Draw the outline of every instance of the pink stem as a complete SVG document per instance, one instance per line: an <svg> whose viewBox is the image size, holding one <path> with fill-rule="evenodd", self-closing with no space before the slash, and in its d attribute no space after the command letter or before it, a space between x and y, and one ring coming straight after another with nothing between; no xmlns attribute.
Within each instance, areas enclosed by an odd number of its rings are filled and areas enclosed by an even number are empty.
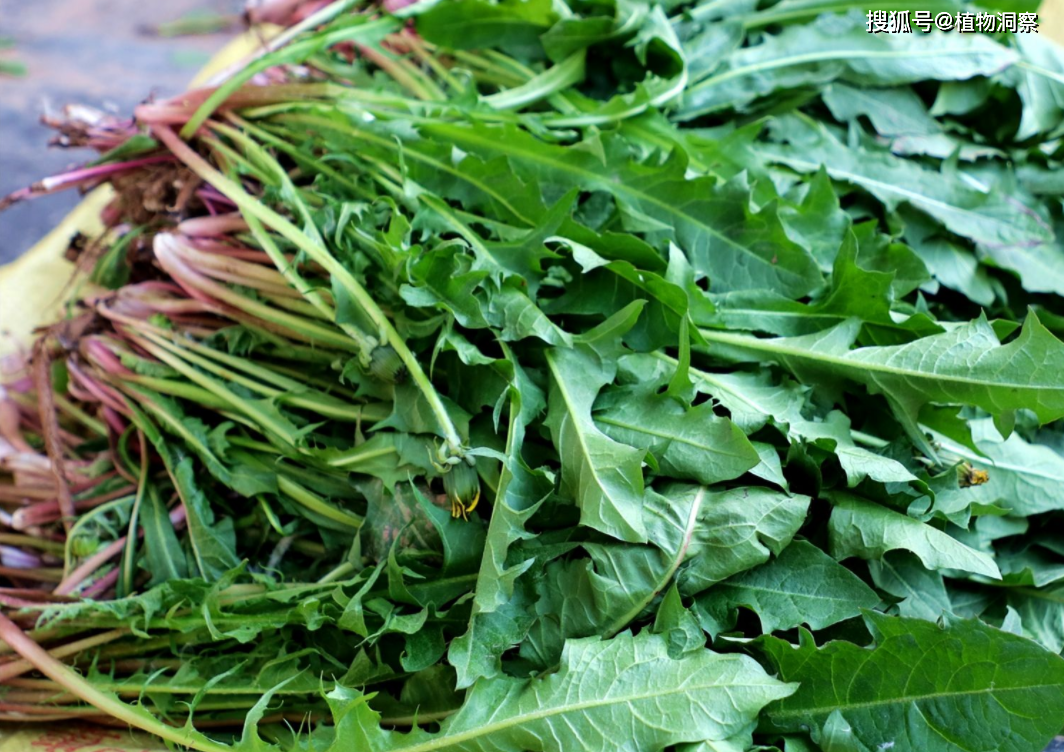
<svg viewBox="0 0 1064 752"><path fill-rule="evenodd" d="M101 633L57 647L47 654L54 660L64 658L95 647L109 643L126 635L126 630L117 629ZM5 682L35 669L35 663L25 658L25 654L22 654L24 659L11 661L0 665L0 682ZM16 646L16 652L22 653Z"/></svg>
<svg viewBox="0 0 1064 752"><path fill-rule="evenodd" d="M24 599L1 593L0 594L0 605L18 609L39 606L41 601ZM65 598L62 601L70 600Z"/></svg>
<svg viewBox="0 0 1064 752"><path fill-rule="evenodd" d="M159 155L126 162L108 164L87 168L83 168L45 178L30 186L18 190L0 199L0 212L16 203L26 200L72 188L107 176L139 168L150 164L175 161L171 155Z"/></svg>
<svg viewBox="0 0 1064 752"><path fill-rule="evenodd" d="M216 307L224 304L209 294L208 290L223 291L225 288L188 267L175 251L167 246L157 242L155 250L157 260L162 267L184 290L189 296L208 304Z"/></svg>
<svg viewBox="0 0 1064 752"><path fill-rule="evenodd" d="M201 198L208 199L214 203L225 204L234 208L237 206L231 199L227 197L212 186L206 186L198 189L197 193Z"/></svg>
<svg viewBox="0 0 1064 752"><path fill-rule="evenodd" d="M97 400L121 414L129 416L130 412L119 395L111 389L101 384L84 373L74 361L70 360L68 364L68 370L77 382Z"/></svg>
<svg viewBox="0 0 1064 752"><path fill-rule="evenodd" d="M103 416L109 427L113 430L115 434L120 436L126 430L126 425L119 414L110 407L104 404L103 411Z"/></svg>
<svg viewBox="0 0 1064 752"><path fill-rule="evenodd" d="M38 183L45 192L51 192L69 187L90 180L121 172L139 168L147 165L175 161L173 155L165 154L125 162L104 164L72 171L43 179Z"/></svg>
<svg viewBox="0 0 1064 752"><path fill-rule="evenodd" d="M27 531L33 526L50 523L60 518L60 512L58 502L54 501L40 501L17 510L12 514L11 527L16 530ZM79 512L96 507L129 494L135 490L135 486L129 485L112 492L88 499L75 502L75 511Z"/></svg>
<svg viewBox="0 0 1064 752"><path fill-rule="evenodd" d="M104 481L114 477L118 473L111 471L96 477L85 480L78 483L71 484L70 488L72 493L78 494L95 487L99 485Z"/></svg>
<svg viewBox="0 0 1064 752"><path fill-rule="evenodd" d="M290 84L280 83L268 85L246 84L232 93L218 109L222 111L257 106L263 106L295 100L321 99L323 88L313 84ZM187 92L162 102L138 105L134 111L135 117L138 122L145 125L181 125L186 123L199 106L213 94L217 87L206 87Z"/></svg>
<svg viewBox="0 0 1064 752"><path fill-rule="evenodd" d="M17 569L21 568L34 569L42 566L42 562L39 556L33 553L28 552L14 546L0 545L0 562L3 566Z"/></svg>
<svg viewBox="0 0 1064 752"><path fill-rule="evenodd" d="M87 403L97 402L98 400L94 395L86 390L75 380L72 380L68 383L67 390L69 394L80 402Z"/></svg>
<svg viewBox="0 0 1064 752"><path fill-rule="evenodd" d="M18 405L11 400L7 399L4 389L0 386L0 433L17 451L33 453L33 448L25 441L19 428L20 418Z"/></svg>
<svg viewBox="0 0 1064 752"><path fill-rule="evenodd" d="M119 568L115 568L104 576L85 589L82 594L84 598L93 598L108 590L116 583L120 573Z"/></svg>
<svg viewBox="0 0 1064 752"><path fill-rule="evenodd" d="M139 284L134 287L125 288L126 290L137 289L154 290L162 292L180 293L182 289L177 285L169 282L161 281L147 281Z"/></svg>
<svg viewBox="0 0 1064 752"><path fill-rule="evenodd" d="M272 266L272 259L264 252L248 248L232 246L226 243L203 238L190 238L188 244L200 251L224 255ZM291 261L291 256L286 257Z"/></svg>
<svg viewBox="0 0 1064 752"><path fill-rule="evenodd" d="M122 364L119 358L105 345L96 338L84 340L85 345L86 355L93 360L107 372L114 375L131 375L133 372Z"/></svg>
<svg viewBox="0 0 1064 752"><path fill-rule="evenodd" d="M200 217L186 220L180 223L177 227L178 232L187 236L200 237L206 236L211 237L233 232L243 232L248 231L249 227L247 223L239 213L232 213L211 217Z"/></svg>
<svg viewBox="0 0 1064 752"><path fill-rule="evenodd" d="M86 559L56 586L53 592L58 595L69 595L88 577L101 566L122 551L126 545L127 536L123 536Z"/></svg>

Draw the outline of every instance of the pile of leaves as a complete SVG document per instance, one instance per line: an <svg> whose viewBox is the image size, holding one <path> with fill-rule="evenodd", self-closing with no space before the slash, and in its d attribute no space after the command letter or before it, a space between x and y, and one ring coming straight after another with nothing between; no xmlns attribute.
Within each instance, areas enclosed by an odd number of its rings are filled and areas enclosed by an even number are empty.
<svg viewBox="0 0 1064 752"><path fill-rule="evenodd" d="M784 1L472 0L377 7L346 1L314 5L259 54L206 89L139 107L132 120L97 117L61 123L63 144L93 146L101 158L6 199L110 184L104 236L80 239L68 314L8 368L1 406L0 720L86 720L137 727L202 752L294 750L532 750L926 752L1039 750L1064 724L1064 334L1062 226L1064 55L1038 35L868 34L863 3ZM919 7L949 13L968 6L930 0Z"/></svg>

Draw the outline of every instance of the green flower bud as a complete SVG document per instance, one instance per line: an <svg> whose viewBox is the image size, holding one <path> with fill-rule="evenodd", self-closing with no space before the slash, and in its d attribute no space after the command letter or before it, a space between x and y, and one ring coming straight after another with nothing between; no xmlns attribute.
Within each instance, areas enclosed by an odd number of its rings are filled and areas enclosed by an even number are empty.
<svg viewBox="0 0 1064 752"><path fill-rule="evenodd" d="M85 558L96 552L100 546L100 541L96 536L90 535L75 536L70 542L70 550L72 555L76 558Z"/></svg>
<svg viewBox="0 0 1064 752"><path fill-rule="evenodd" d="M450 503L453 517L467 519L469 513L475 509L479 501L481 491L477 472L474 466L463 462L453 465L443 477L445 490Z"/></svg>

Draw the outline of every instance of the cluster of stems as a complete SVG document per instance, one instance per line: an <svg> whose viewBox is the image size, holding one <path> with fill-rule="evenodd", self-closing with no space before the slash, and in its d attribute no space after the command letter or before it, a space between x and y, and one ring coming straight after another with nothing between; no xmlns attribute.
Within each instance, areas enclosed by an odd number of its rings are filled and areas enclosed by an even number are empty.
<svg viewBox="0 0 1064 752"><path fill-rule="evenodd" d="M134 627L120 620L79 619L75 610L83 599L119 599L140 593L158 581L153 565L188 573L190 561L148 559L148 520L176 540L196 541L212 525L181 468L187 456L201 469L215 515L228 515L242 542L251 540L272 568L293 557L320 558L326 547L306 531L306 522L353 540L364 521L364 505L328 496L320 488L345 486L361 467L400 455L396 446L368 444L364 434L393 413L387 392L398 382L416 390L436 424L425 466L447 480L439 500L461 518L474 511L481 494L470 450L428 373L383 302L316 223L315 179L332 181L357 201L392 200L398 211L437 205L457 234L476 244L475 215L447 212L445 202L426 191L414 203L404 188L401 147L370 130L344 125L344 138L391 150L394 158L361 160L356 175L328 160L327 147L301 144L307 131L332 135L338 126L328 113L357 110L369 118L460 119L520 123L519 110L547 100L560 113L544 120L549 128L594 123L601 116L560 93L584 76L582 53L539 74L498 53L441 52L392 19L377 17L358 27L328 25L356 3L335 2L289 17L295 24L267 54L247 62L211 87L138 107L133 121L71 119L58 124L61 144L97 147L100 162L45 179L2 200L1 206L61 190L114 184L120 195L103 213L109 231L96 245L130 271L118 289L85 288L74 319L43 334L32 353L5 365L0 408L0 720L80 720L129 724L205 751L222 747L179 730L180 713L153 718L124 703L150 689L196 699L197 728L238 723L256 703L259 691L151 681L181 669L174 646L215 645L225 617L200 630L191 607ZM141 189L166 179L178 213L159 212L147 223L126 211ZM266 612L284 597L251 584L223 587L215 602ZM298 689L269 720L306 721L326 712L320 693ZM362 565L355 554L289 589L310 594L357 576ZM355 58L395 80L390 92L347 86ZM370 258L386 259L389 251L373 233L352 223L346 237ZM251 467L275 478L276 489L261 493L236 477ZM307 49L296 74L273 58ZM359 41L376 27L393 29L381 45ZM252 342L252 358L231 341L237 336ZM415 720L396 716L385 723L408 726ZM82 678L87 666L109 678Z"/></svg>

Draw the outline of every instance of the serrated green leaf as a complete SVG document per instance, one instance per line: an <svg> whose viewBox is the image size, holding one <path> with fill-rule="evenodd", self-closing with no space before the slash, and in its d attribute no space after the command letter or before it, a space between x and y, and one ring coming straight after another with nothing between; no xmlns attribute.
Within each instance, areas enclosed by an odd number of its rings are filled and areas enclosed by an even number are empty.
<svg viewBox="0 0 1064 752"><path fill-rule="evenodd" d="M760 463L760 457L740 429L728 419L715 416L710 405L703 405L686 409L670 397L648 394L643 390L619 390L603 394L595 405L594 422L610 437L622 443L648 450L658 461L661 473L669 477L709 485L736 478Z"/></svg>
<svg viewBox="0 0 1064 752"><path fill-rule="evenodd" d="M1015 139L1022 141L1055 128L1064 114L1064 60L1057 45L1036 35L1018 35L1010 41L1021 56L1021 61L1003 73L1001 77L1015 88L1023 104L1021 120Z"/></svg>
<svg viewBox="0 0 1064 752"><path fill-rule="evenodd" d="M1064 661L1026 639L1000 631L974 620L954 621L943 627L927 621L869 614L865 617L876 643L871 650L847 642L831 642L817 649L810 634L803 633L799 647L773 637L760 638L759 647L784 680L801 682L798 693L767 708L764 721L768 728L780 732L812 731L814 738L827 732L826 724L836 712L865 750L892 749L898 752L955 752L959 750L996 749L1006 752L1039 752L1064 722Z"/></svg>
<svg viewBox="0 0 1064 752"><path fill-rule="evenodd" d="M869 571L876 586L889 594L902 599L897 606L899 615L907 617L920 618L930 621L937 621L945 613L951 613L951 603L940 573L926 569L915 555L902 551L891 551L881 558L869 560Z"/></svg>
<svg viewBox="0 0 1064 752"><path fill-rule="evenodd" d="M595 426L591 416L592 405L600 389L613 380L614 367L588 347L569 350L554 349L548 352L547 359L551 375L551 387L547 423L561 459L563 490L570 494L581 510L582 523L622 540L642 542L647 540L642 518L643 478L641 464L645 451L613 441Z"/></svg>
<svg viewBox="0 0 1064 752"><path fill-rule="evenodd" d="M685 564L676 575L681 594L693 595L736 574L768 561L771 554L779 554L790 542L804 521L810 502L809 497L755 487L749 487L709 493L701 506L697 525L690 540ZM660 490L664 496L687 496L697 493L697 488L677 484Z"/></svg>
<svg viewBox="0 0 1064 752"><path fill-rule="evenodd" d="M760 292L712 296L717 310L711 316L698 318L696 324L736 330L758 331L785 336L796 336L820 331L851 318L857 318L876 328L899 329L890 312L894 297L892 273L865 270L858 263L857 237L848 230L834 261L830 287L816 303L806 304Z"/></svg>
<svg viewBox="0 0 1064 752"><path fill-rule="evenodd" d="M688 312L689 296L682 288L656 274L640 270L626 261L607 262L596 254L593 262L601 265L588 269L590 249L586 249L577 261L583 261L585 273L566 285L564 294L543 306L549 315L570 314L607 317L616 311L636 301L646 301L638 322L625 333L625 342L636 350L647 351L672 345L677 341L682 323ZM580 252L574 249L574 258Z"/></svg>
<svg viewBox="0 0 1064 752"><path fill-rule="evenodd" d="M657 597L666 590L686 558L691 554L694 534L706 523L713 524L713 518L705 519L704 506L714 498L703 486L668 486L663 493L646 492L643 513L650 542L646 544L587 542L582 546L591 559L570 559L548 563L544 578L537 583L539 598L536 604L537 619L521 652L523 656L546 668L558 660L566 639L596 635L611 637L627 627L648 611Z"/></svg>
<svg viewBox="0 0 1064 752"><path fill-rule="evenodd" d="M171 580L183 579L188 576L186 561L173 525L155 487L150 485L139 509L139 523L144 532L144 552L152 578L148 586L155 586Z"/></svg>
<svg viewBox="0 0 1064 752"><path fill-rule="evenodd" d="M332 750L357 748L382 752L428 752L447 748L499 752L519 752L532 746L556 752L577 747L591 752L617 749L616 729L623 728L625 749L635 752L652 752L672 744L731 738L747 727L765 704L794 692L794 687L767 676L750 657L718 654L705 650L675 661L668 656L666 641L660 635L621 635L607 642L594 639L568 642L559 671L544 678L525 680L502 677L476 684L459 712L442 722L438 734L415 730L407 734L380 730L377 714L370 710L362 696L352 690L334 690L328 696L337 724Z"/></svg>
<svg viewBox="0 0 1064 752"><path fill-rule="evenodd" d="M986 268L981 266L975 254L957 243L937 235L934 221L920 213L904 209L899 211L906 223L905 238L937 280L943 285L966 296L974 302L987 307L994 301L995 293Z"/></svg>
<svg viewBox="0 0 1064 752"><path fill-rule="evenodd" d="M814 289L820 281L819 271L809 253L788 238L774 205L755 211L750 208L749 187L741 177L719 188L709 178L686 179L686 157L676 149L663 167L652 167L632 162L625 146L616 138L584 142L572 147L550 146L514 129L440 124L427 125L424 130L434 137L448 140L464 149L485 156L508 156L516 171L530 178L570 188L575 185L585 190L609 192L616 198L630 223L640 225L675 242L684 250L696 270L711 277L718 289L769 289L797 297Z"/></svg>
<svg viewBox="0 0 1064 752"><path fill-rule="evenodd" d="M545 408L545 396L516 361L511 360L514 376L510 384L509 420L506 449L490 520L474 603L474 615L494 611L508 601L515 580L534 563L531 558L517 564L508 564L508 553L513 542L530 539L535 534L525 531L525 523L552 490L549 479L544 473L531 470L525 463L522 455L526 426Z"/></svg>
<svg viewBox="0 0 1064 752"><path fill-rule="evenodd" d="M730 373L711 373L692 369L692 378L698 390L711 395L731 413L732 420L750 435L769 422L779 427L786 433L791 422L802 420L802 409L806 401L806 389L787 377L777 384L767 372L748 373L737 371Z"/></svg>
<svg viewBox="0 0 1064 752"><path fill-rule="evenodd" d="M758 362L772 358L806 381L840 378L864 385L873 393L885 394L903 420L914 421L921 406L930 402L973 405L999 416L1023 407L1034 412L1040 421L1048 422L1064 416L1064 356L1064 345L1057 339L1030 313L1019 336L1003 346L985 318L904 345L850 349L860 326L854 320L817 334L791 338L763 339L702 329L717 356Z"/></svg>
<svg viewBox="0 0 1064 752"><path fill-rule="evenodd" d="M879 603L879 597L855 575L812 544L800 540L791 542L776 558L765 564L737 575L715 585L696 599L696 610L703 626L713 637L734 627L739 607L749 608L759 617L764 634L795 627L804 624L813 629L822 629L843 620L858 616L862 608L871 608Z"/></svg>
<svg viewBox="0 0 1064 752"><path fill-rule="evenodd" d="M1009 606L1014 609L1019 616L1024 632L1048 650L1059 654L1064 648L1064 584L1045 588L1012 588L1007 593L1006 600Z"/></svg>
<svg viewBox="0 0 1064 752"><path fill-rule="evenodd" d="M837 121L849 123L856 120L858 116L868 117L877 133L889 137L909 135L928 135L938 133L942 127L929 115L921 99L909 88L877 89L862 89L835 82L824 91L823 99Z"/></svg>
<svg viewBox="0 0 1064 752"><path fill-rule="evenodd" d="M1048 447L1029 443L1015 433L1003 440L991 421L987 419L969 421L973 441L978 452L940 434L934 434L936 441L950 455L988 472L987 483L963 488L953 487L946 493L964 498L966 503L992 504L997 502L1015 516L1027 516L1064 509L1064 500L1060 493L1064 478L1064 457Z"/></svg>
<svg viewBox="0 0 1064 752"><path fill-rule="evenodd" d="M528 583L518 580L509 587L510 594L509 599L501 605L488 612L478 613L473 616L465 633L452 640L447 650L447 662L457 670L456 687L462 689L472 686L479 680L493 678L501 674L501 659L503 654L523 642L536 617L534 610L535 598Z"/></svg>
<svg viewBox="0 0 1064 752"><path fill-rule="evenodd" d="M825 14L811 24L790 27L758 44L735 51L716 72L686 90L678 116L683 121L725 108L741 108L758 98L782 89L825 84L837 78L856 84L885 86L911 83L930 78L940 80L960 80L997 73L1017 61L1017 54L982 35L932 34L868 34L865 28L865 10L837 16Z"/></svg>
<svg viewBox="0 0 1064 752"><path fill-rule="evenodd" d="M795 117L778 121L777 127L791 143L759 146L758 153L768 161L784 164L798 172L811 172L825 168L833 179L855 185L867 191L890 208L906 203L942 223L948 230L975 243L998 264L1018 274L1026 288L1034 292L1064 292L1064 280L1060 273L1055 235L1045 211L1041 206L1029 206L1022 195L1010 194L1004 185L993 190L952 170L934 172L911 161L883 152L845 146L819 124L811 125Z"/></svg>
<svg viewBox="0 0 1064 752"><path fill-rule="evenodd" d="M430 42L454 49L469 49L498 46L522 57L536 57L543 53L538 37L552 25L556 19L550 0L504 0L498 3L485 0L458 0L454 2L429 3L427 11L415 7L417 30Z"/></svg>
<svg viewBox="0 0 1064 752"><path fill-rule="evenodd" d="M972 549L932 526L872 502L848 495L838 494L833 499L833 508L828 527L831 554L840 561L853 556L865 559L879 559L892 550L903 549L913 552L929 570L960 570L1000 580L1000 571L990 556Z"/></svg>
<svg viewBox="0 0 1064 752"><path fill-rule="evenodd" d="M837 458L847 477L847 485L852 488L868 478L884 483L904 483L918 479L899 462L856 445L851 435L849 419L842 412L832 411L821 422L795 421L790 424L790 432L794 435L832 452Z"/></svg>
<svg viewBox="0 0 1064 752"><path fill-rule="evenodd" d="M653 631L664 636L668 642L668 650L670 657L676 658L705 648L705 637L696 615L691 609L685 608L677 588L674 584L664 596L655 616Z"/></svg>

